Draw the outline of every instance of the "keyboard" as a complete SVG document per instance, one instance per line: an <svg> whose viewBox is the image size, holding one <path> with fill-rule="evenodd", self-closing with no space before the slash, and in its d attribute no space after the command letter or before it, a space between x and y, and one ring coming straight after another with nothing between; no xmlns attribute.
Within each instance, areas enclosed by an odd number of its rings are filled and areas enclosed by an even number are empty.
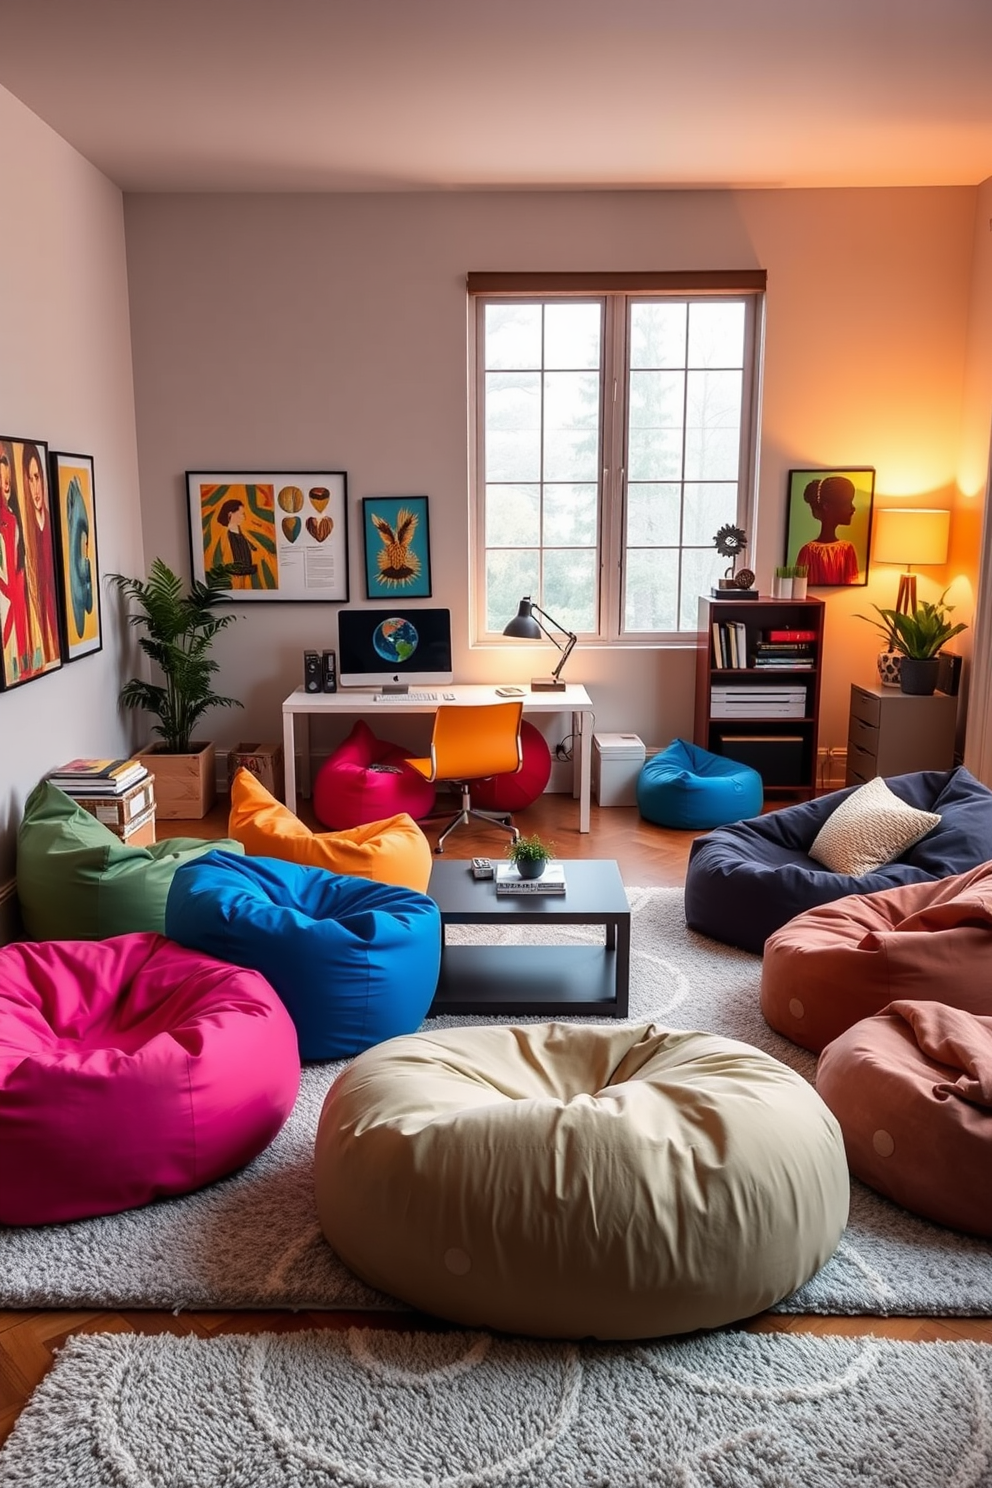
<svg viewBox="0 0 992 1488"><path fill-rule="evenodd" d="M406 693L374 693L372 699L374 703L426 703L438 701L438 694L433 691L410 691Z"/></svg>

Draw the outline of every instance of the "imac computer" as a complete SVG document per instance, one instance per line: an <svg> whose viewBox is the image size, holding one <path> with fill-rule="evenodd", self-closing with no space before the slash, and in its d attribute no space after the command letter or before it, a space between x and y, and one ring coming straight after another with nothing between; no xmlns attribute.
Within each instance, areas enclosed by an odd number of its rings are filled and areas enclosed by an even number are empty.
<svg viewBox="0 0 992 1488"><path fill-rule="evenodd" d="M369 687L385 692L404 693L413 685L441 685L453 682L450 609L444 608L408 608L399 606L389 609L342 609L338 615L339 680L341 687Z"/></svg>

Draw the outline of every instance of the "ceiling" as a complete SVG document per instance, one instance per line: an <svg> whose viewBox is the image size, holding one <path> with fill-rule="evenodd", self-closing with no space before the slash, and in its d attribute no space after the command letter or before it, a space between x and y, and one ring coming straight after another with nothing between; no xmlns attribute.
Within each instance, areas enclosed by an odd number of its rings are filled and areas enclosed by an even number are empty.
<svg viewBox="0 0 992 1488"><path fill-rule="evenodd" d="M0 0L0 82L125 191L334 191L791 187L975 184L992 174L992 0L454 0Z"/></svg>

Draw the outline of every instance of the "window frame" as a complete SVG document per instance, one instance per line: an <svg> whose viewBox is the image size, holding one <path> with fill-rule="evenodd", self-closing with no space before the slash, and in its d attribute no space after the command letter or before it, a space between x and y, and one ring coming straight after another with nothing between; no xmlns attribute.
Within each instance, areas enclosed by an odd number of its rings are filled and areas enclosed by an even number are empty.
<svg viewBox="0 0 992 1488"><path fill-rule="evenodd" d="M630 313L632 303L665 299L710 302L719 298L745 303L745 351L743 367L737 513L734 520L749 533L748 555L754 553L766 275L763 270L625 274L469 274L469 434L470 456L469 569L473 646L492 646L502 640L501 633L486 629L485 600L485 306L498 300L545 302L570 298L601 302L603 330L601 366L600 439L601 466L597 492L599 573L596 596L598 629L579 634L585 645L667 648L694 644L697 630L627 631L623 629L627 490L626 479L628 425ZM606 403L612 403L613 416L607 416Z"/></svg>

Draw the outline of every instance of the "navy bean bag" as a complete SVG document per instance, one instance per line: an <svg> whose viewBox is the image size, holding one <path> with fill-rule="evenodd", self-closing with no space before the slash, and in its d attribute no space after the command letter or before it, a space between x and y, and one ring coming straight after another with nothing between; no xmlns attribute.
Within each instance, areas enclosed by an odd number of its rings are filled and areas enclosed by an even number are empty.
<svg viewBox="0 0 992 1488"><path fill-rule="evenodd" d="M763 802L763 783L760 774L747 765L677 738L665 749L646 761L639 774L636 789L637 804L642 817L656 824L673 828L706 830L761 813Z"/></svg>
<svg viewBox="0 0 992 1488"><path fill-rule="evenodd" d="M808 851L826 820L858 787L851 787L721 828L695 841L691 846L685 885L685 914L688 927L716 940L762 955L765 939L799 913L850 895L876 892L911 883L929 882L969 871L992 858L992 792L962 766L948 771L920 772L887 778L888 789L911 807L940 814L941 822L894 861L859 877L831 871L810 857Z"/></svg>
<svg viewBox="0 0 992 1488"><path fill-rule="evenodd" d="M180 944L234 964L260 971L280 995L295 1024L302 1060L349 1058L378 1042L417 1030L435 994L440 964L440 915L435 901L416 891L280 860L212 851L174 874L166 907L166 934Z"/></svg>

